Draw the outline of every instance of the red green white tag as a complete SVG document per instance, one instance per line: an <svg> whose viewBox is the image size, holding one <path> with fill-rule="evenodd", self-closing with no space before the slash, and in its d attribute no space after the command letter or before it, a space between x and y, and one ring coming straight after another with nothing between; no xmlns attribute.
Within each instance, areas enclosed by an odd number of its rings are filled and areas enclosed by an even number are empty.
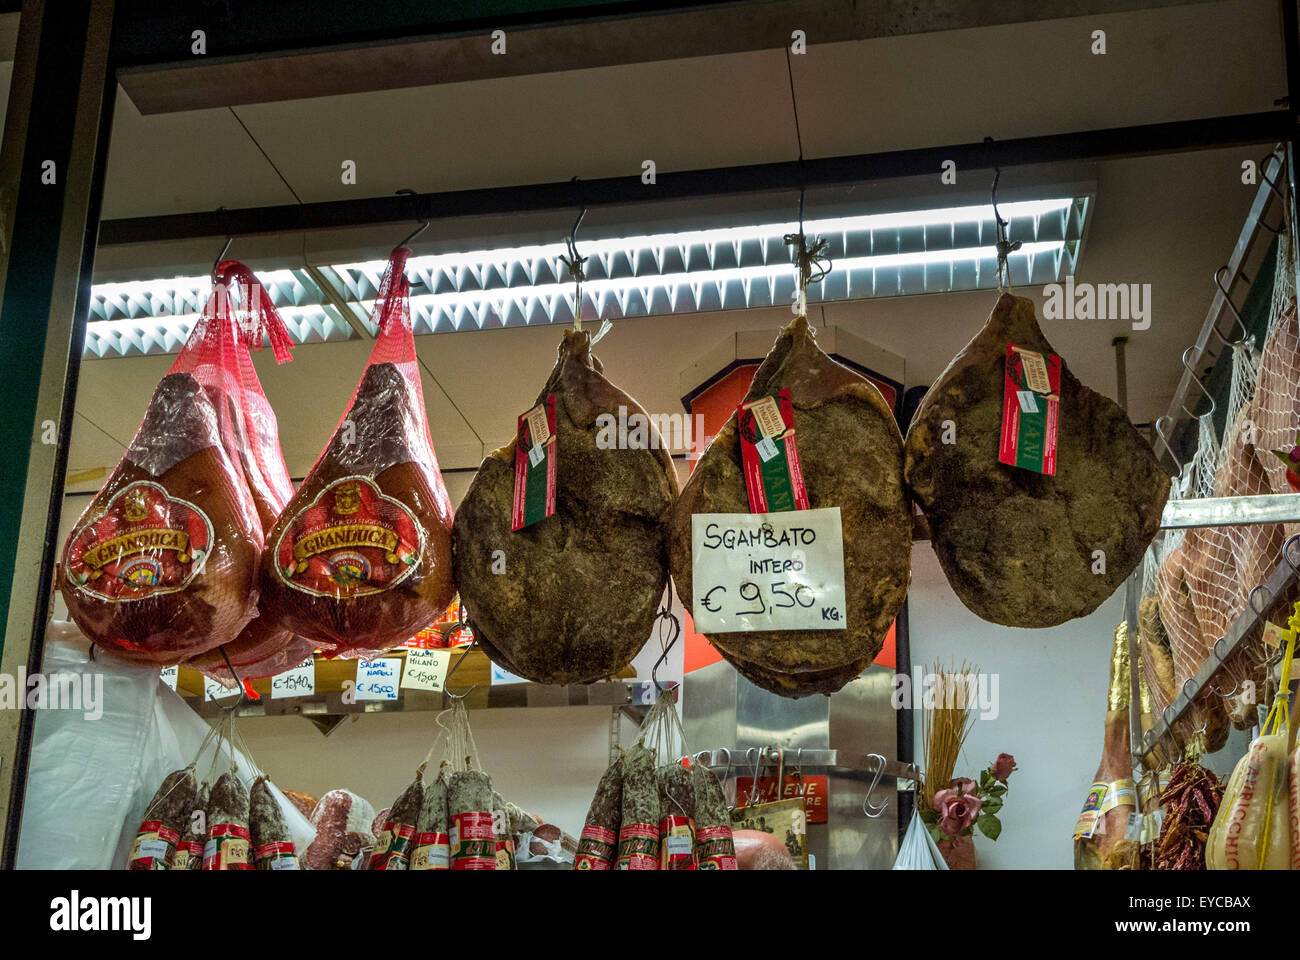
<svg viewBox="0 0 1300 960"><path fill-rule="evenodd" d="M556 483L556 425L555 394L549 394L543 402L518 417L515 465L515 482L512 512L512 530L518 531L554 514Z"/></svg>
<svg viewBox="0 0 1300 960"><path fill-rule="evenodd" d="M1059 415L1061 360L1058 355L1027 350L1008 343L1005 365L1004 402L999 459L1001 463L1049 475L1055 475Z"/></svg>
<svg viewBox="0 0 1300 960"><path fill-rule="evenodd" d="M740 404L737 414L746 487L751 510L756 513L775 512L810 509L796 445L792 406L788 389L782 389L776 393Z"/></svg>

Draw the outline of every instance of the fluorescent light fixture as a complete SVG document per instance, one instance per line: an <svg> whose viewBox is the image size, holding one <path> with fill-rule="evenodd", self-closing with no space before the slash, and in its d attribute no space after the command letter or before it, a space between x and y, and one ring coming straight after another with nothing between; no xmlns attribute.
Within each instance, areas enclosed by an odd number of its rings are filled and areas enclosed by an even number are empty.
<svg viewBox="0 0 1300 960"><path fill-rule="evenodd" d="M796 277L784 236L798 231L798 223L784 222L578 241L588 275L582 286L585 316L596 319L773 306L791 301ZM804 233L826 239L833 272L808 292L812 302L996 287L996 225L990 204L806 220ZM558 242L412 257L407 262L414 325L418 333L570 321L574 286L559 258L564 246ZM93 286L86 353L89 357L175 351L183 339L212 286L206 276ZM1091 197L1070 197L1002 203L998 209L1021 246L1010 258L1013 282L1024 286L1054 282L1073 272ZM347 339L355 335L347 320L304 270L281 270L258 274L299 341ZM320 272L365 326L387 261L373 260L320 267Z"/></svg>

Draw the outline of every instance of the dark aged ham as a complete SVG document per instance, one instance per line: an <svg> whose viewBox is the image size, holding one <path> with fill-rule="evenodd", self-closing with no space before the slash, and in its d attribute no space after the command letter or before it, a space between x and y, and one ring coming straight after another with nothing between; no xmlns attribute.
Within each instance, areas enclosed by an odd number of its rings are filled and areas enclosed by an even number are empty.
<svg viewBox="0 0 1300 960"><path fill-rule="evenodd" d="M1003 293L985 325L932 385L912 420L906 443L906 481L929 521L932 546L953 589L964 604L981 618L1010 627L1050 627L1091 612L1114 592L1136 566L1158 528L1170 485L1147 445L1117 404L1081 384L1063 363L1060 371L1058 432L1055 476L999 463L1007 345L1044 353L1056 353L1038 328L1032 301Z"/></svg>
<svg viewBox="0 0 1300 960"><path fill-rule="evenodd" d="M358 388L332 439L270 532L261 566L262 608L266 618L336 654L363 655L394 648L440 617L454 596L450 557L451 507L430 440L410 322L405 262L410 250L397 248L390 259L372 317L380 333Z"/></svg>
<svg viewBox="0 0 1300 960"><path fill-rule="evenodd" d="M598 440L598 420L604 413L616 418L622 406L630 417L645 412L634 400L604 377L601 362L592 355L590 333L566 331L552 372L536 402L555 395L557 463L555 513L517 531L511 530L515 474L515 441L485 458L458 510L453 535L453 553L457 584L475 637L494 662L519 675L542 683L592 682L612 675L628 664L648 638L667 582L666 520L677 491L675 470L659 438L635 448L607 449ZM505 574L493 572L497 557L504 558Z"/></svg>
<svg viewBox="0 0 1300 960"><path fill-rule="evenodd" d="M787 325L754 377L746 402L788 388L793 409L795 436L810 508L839 507L842 521L847 626L840 630L754 631L709 634L709 641L743 674L757 685L787 697L836 692L874 661L905 596L910 574L911 516L902 488L902 436L891 411L874 385L820 351L804 316ZM692 603L692 515L699 513L749 513L737 419L734 413L698 462L674 510L670 536L673 579L685 605Z"/></svg>

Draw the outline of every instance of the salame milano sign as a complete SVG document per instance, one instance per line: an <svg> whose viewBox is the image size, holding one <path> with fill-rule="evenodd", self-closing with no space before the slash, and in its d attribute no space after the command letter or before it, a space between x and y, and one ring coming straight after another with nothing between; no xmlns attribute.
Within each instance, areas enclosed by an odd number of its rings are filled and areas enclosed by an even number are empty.
<svg viewBox="0 0 1300 960"><path fill-rule="evenodd" d="M704 633L767 630L845 629L846 622L841 511L836 507L762 514L697 514L692 517L693 615L696 629Z"/></svg>

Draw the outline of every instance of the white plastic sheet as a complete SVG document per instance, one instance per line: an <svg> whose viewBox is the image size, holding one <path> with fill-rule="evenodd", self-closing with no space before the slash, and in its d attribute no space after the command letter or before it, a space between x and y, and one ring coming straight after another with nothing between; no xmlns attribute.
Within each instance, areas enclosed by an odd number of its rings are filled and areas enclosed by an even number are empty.
<svg viewBox="0 0 1300 960"><path fill-rule="evenodd" d="M145 808L167 774L190 763L211 728L178 695L160 682L157 668L131 666L103 658L90 662L87 643L72 623L56 621L49 625L42 673L72 675L80 683L96 684L102 676L102 691L93 713L83 710L41 710L37 716L30 761L17 865L24 869L110 869L124 866ZM306 817L275 787L274 793L300 855L316 834ZM246 786L257 776L251 761L235 750L235 764ZM201 780L208 776L213 752L209 747L196 771ZM230 754L223 752L222 770L228 768Z"/></svg>
<svg viewBox="0 0 1300 960"><path fill-rule="evenodd" d="M914 812L892 869L897 870L949 870L948 866L925 825L918 813Z"/></svg>

